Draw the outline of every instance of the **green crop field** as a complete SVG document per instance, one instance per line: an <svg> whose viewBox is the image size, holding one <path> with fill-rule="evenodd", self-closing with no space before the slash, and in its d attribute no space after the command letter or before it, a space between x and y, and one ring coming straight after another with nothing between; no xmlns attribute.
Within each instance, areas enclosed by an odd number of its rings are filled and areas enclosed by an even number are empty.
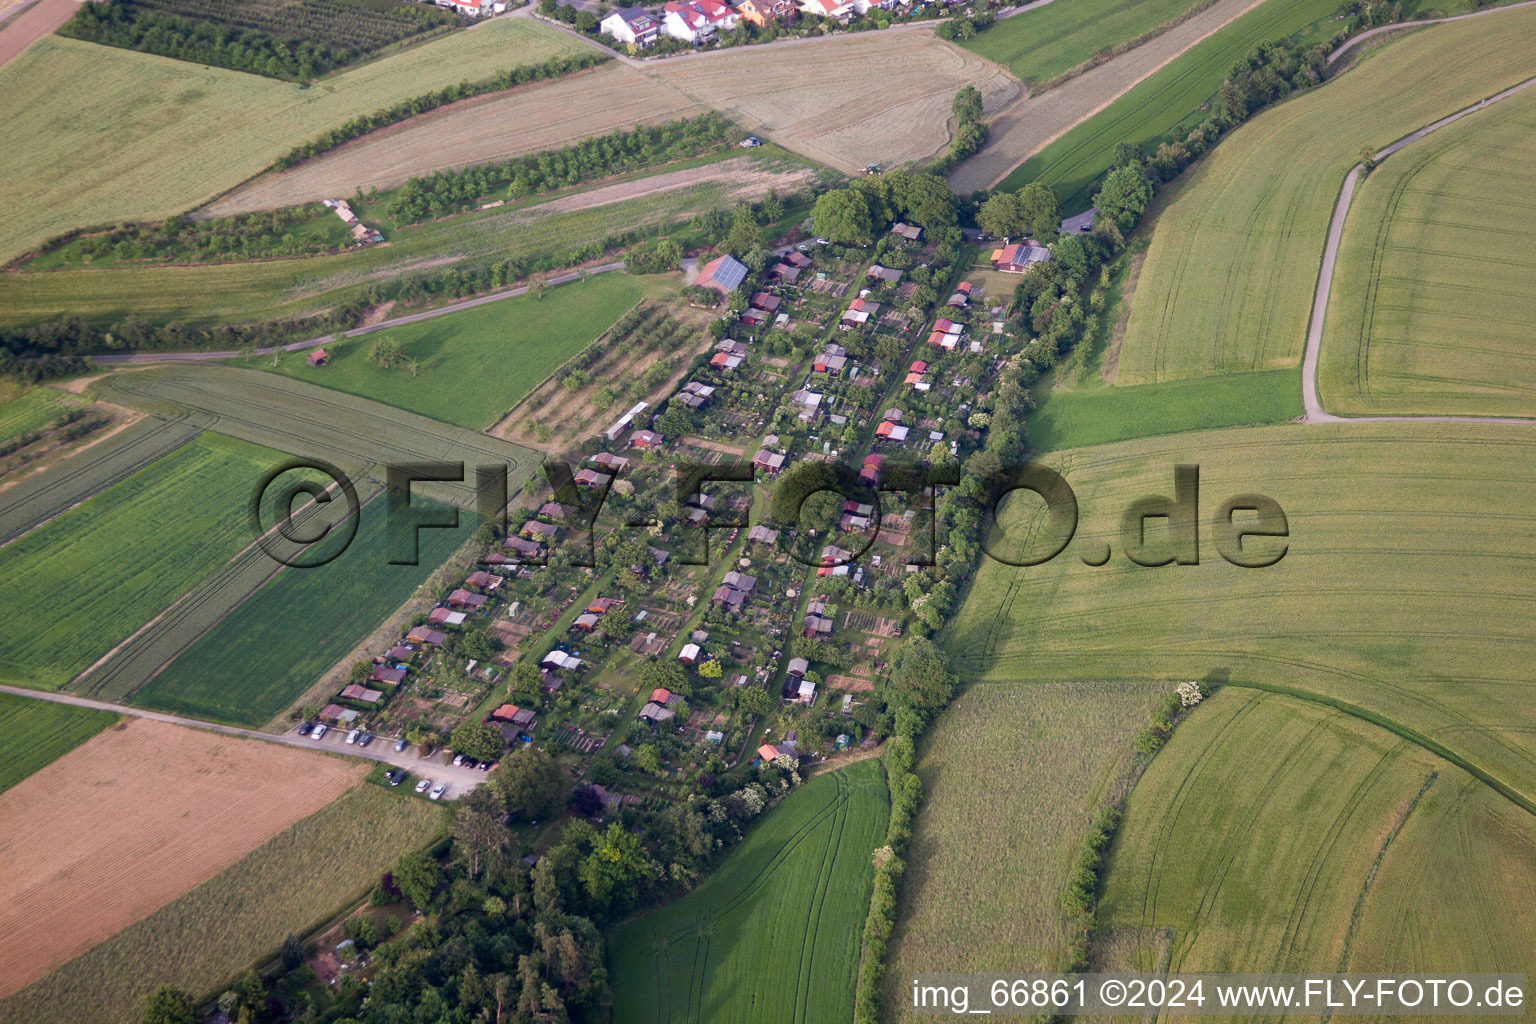
<svg viewBox="0 0 1536 1024"><path fill-rule="evenodd" d="M1536 310L1531 287L1536 278L1536 197L1536 91L1526 91L1415 142L1387 159L1357 190L1346 223L1325 326L1319 387L1327 409L1342 414L1412 413L1536 416Z"/></svg>
<svg viewBox="0 0 1536 1024"><path fill-rule="evenodd" d="M1032 181L1043 181L1053 188L1067 210L1076 212L1090 205L1091 192L1111 164L1115 147L1122 142L1140 143L1155 151L1157 140L1197 114L1197 108L1217 93L1229 69L1257 44L1282 39L1309 29L1314 35L1326 35L1331 26L1325 19L1338 8L1337 0L1267 0L1203 40L1027 160L999 185L1013 191ZM1026 19L1016 18L1000 23L1006 25ZM987 39L994 29L977 38Z"/></svg>
<svg viewBox="0 0 1536 1024"><path fill-rule="evenodd" d="M219 874L0 1003L0 1022L7 1024L76 1024L83 1021L130 1024L140 1019L145 997L163 983L201 994L219 991L255 961L275 952L288 933L305 934L366 893L403 853L423 847L443 828L442 809L420 800L403 799L379 787L360 784L328 807L288 828Z"/></svg>
<svg viewBox="0 0 1536 1024"><path fill-rule="evenodd" d="M986 558L956 623L951 647L963 668L990 680L1123 679L1230 679L1284 686L1348 703L1444 745L1448 759L1460 758L1527 797L1536 798L1536 732L1531 728L1529 667L1536 653L1529 623L1536 583L1527 554L1536 543L1536 435L1495 426L1391 423L1261 427L1186 434L1065 451L1049 457L1076 491L1081 520L1068 550L1048 564L1017 569ZM1142 496L1171 494L1177 463L1200 465L1201 564L1144 568L1128 562L1119 530L1121 514ZM1210 523L1224 499L1253 492L1273 498L1288 515L1290 534L1283 560L1267 568L1238 568L1218 555ZM1015 512L1010 501L996 552L1023 554L1021 524L1034 510L1028 502ZM1245 548L1273 551L1274 540L1251 538ZM1106 543L1114 554L1101 568L1083 564L1100 556Z"/></svg>
<svg viewBox="0 0 1536 1024"><path fill-rule="evenodd" d="M131 702L138 706L246 726L259 726L281 713L409 597L424 580L469 538L478 521L471 513L461 512L457 529L427 529L419 532L418 565L389 565L394 553L388 542L385 503L381 498L364 506L355 538L335 560L316 568L285 568L207 632L200 636L160 673L133 695ZM426 515L442 509L429 503L414 502Z"/></svg>
<svg viewBox="0 0 1536 1024"><path fill-rule="evenodd" d="M1536 12L1528 8L1435 27L1389 43L1334 81L1262 113L1212 150L1160 216L1134 296L1120 357L1118 382L1131 384L1295 366L1299 363L1326 230L1338 188L1364 146L1380 146L1531 75L1530 54L1536 47ZM1436 73L1426 79L1422 68L1433 65Z"/></svg>
<svg viewBox="0 0 1536 1024"><path fill-rule="evenodd" d="M1301 380L1295 371L1284 370L1123 387L1118 386L1052 391L1034 408L1026 422L1026 433L1035 449L1049 451L1157 435L1222 427L1279 423L1302 415Z"/></svg>
<svg viewBox="0 0 1536 1024"><path fill-rule="evenodd" d="M43 689L58 689L149 620L209 572L252 542L247 512L255 483L283 458L277 452L229 437L208 433L0 550L0 608L13 624L0 659L0 681Z"/></svg>
<svg viewBox="0 0 1536 1024"><path fill-rule="evenodd" d="M79 708L0 693L0 791L4 791L118 720L116 714Z"/></svg>
<svg viewBox="0 0 1536 1024"><path fill-rule="evenodd" d="M924 741L917 769L925 798L916 822L903 883L903 904L889 948L883 1021L910 1019L910 977L923 972L986 972L1005 962L1014 971L1058 970L1073 934L1059 898L1097 807L1121 795L1133 737L1144 725L1167 685L1139 683L1017 683L997 681L971 687L946 709Z"/></svg>
<svg viewBox="0 0 1536 1024"><path fill-rule="evenodd" d="M851 1018L860 939L873 880L872 853L884 836L890 801L879 762L868 760L814 778L764 817L741 844L697 890L667 906L621 925L611 936L608 955L615 1000L614 1019L636 1024L658 1021L756 1024L762 1021L840 1024Z"/></svg>
<svg viewBox="0 0 1536 1024"><path fill-rule="evenodd" d="M229 365L188 363L109 376L96 386L102 396L116 403L157 412L190 412L217 425L219 431L303 457L326 460L356 478L360 492L365 478L383 483L387 466L426 462L465 463L465 482L413 484L412 495L473 507L475 466L506 466L510 492L539 467L539 456L529 449L362 398L277 375ZM294 352L283 358L300 361L304 354Z"/></svg>
<svg viewBox="0 0 1536 1024"><path fill-rule="evenodd" d="M329 362L318 369L294 358L277 369L288 376L365 397L466 428L483 429L493 424L554 370L591 343L656 285L623 273L607 273L553 290L542 299L529 296L501 301L327 347ZM420 363L419 376L403 365L384 370L371 359L372 348L384 336L398 342L406 358Z"/></svg>
<svg viewBox="0 0 1536 1024"><path fill-rule="evenodd" d="M53 466L44 472L29 474L6 489L4 507L0 512L0 543L5 543L58 515L148 465L196 437L201 427L184 414L169 418L149 416Z"/></svg>
<svg viewBox="0 0 1536 1024"><path fill-rule="evenodd" d="M743 157L757 186L743 191L738 164L714 178L590 208L570 209L571 197L474 212L389 232L389 244L318 257L201 266L117 267L0 275L0 323L23 324L56 319L61 308L90 321L110 324L133 312L155 321L175 319L197 322L262 319L313 314L359 298L365 287L427 268L456 263L480 266L511 258L532 262L568 256L585 245L640 228L681 224L709 208L730 209L743 198L756 198L774 187L786 193L805 177L806 163L782 153L753 151Z"/></svg>
<svg viewBox="0 0 1536 1024"><path fill-rule="evenodd" d="M52 388L34 388L0 405L0 443L40 429L78 405L68 395Z"/></svg>
<svg viewBox="0 0 1536 1024"><path fill-rule="evenodd" d="M1290 698L1228 688L1194 712L1148 769L1131 798L1112 857L1099 916L1106 967L1182 971L1319 971L1403 973L1418 971L1529 970L1536 945L1536 921L1528 912L1536 896L1536 827L1529 816L1459 769L1404 739L1337 711Z"/></svg>
<svg viewBox="0 0 1536 1024"><path fill-rule="evenodd" d="M1093 58L1096 54L1145 36L1196 7L1206 6L1198 0L1084 0L1065 4L1057 3L996 22L993 26L959 45L1010 69L1017 77L1033 85L1050 82Z"/></svg>
<svg viewBox="0 0 1536 1024"><path fill-rule="evenodd" d="M8 210L0 231L0 257L8 258L66 230L127 220L156 219L188 210L259 172L289 149L358 116L460 81L487 78L506 67L536 63L580 49L582 43L531 19L496 19L330 77L311 87L61 38L43 39L0 69L0 119L7 127L7 145L0 153L0 207ZM83 102L65 105L55 101L61 89L86 96Z"/></svg>

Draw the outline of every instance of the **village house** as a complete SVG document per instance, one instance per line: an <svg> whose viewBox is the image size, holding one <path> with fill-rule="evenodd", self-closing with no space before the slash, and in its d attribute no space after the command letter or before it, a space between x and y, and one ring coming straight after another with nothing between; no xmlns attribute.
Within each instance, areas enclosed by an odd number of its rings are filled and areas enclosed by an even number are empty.
<svg viewBox="0 0 1536 1024"><path fill-rule="evenodd" d="M599 26L601 31L611 36L620 43L640 49L646 49L653 45L658 36L660 28L655 18L641 7L630 7L612 13L601 20Z"/></svg>
<svg viewBox="0 0 1536 1024"><path fill-rule="evenodd" d="M341 690L339 696L345 699L371 704L377 703L383 695L382 691L368 688L356 683L348 685Z"/></svg>
<svg viewBox="0 0 1536 1024"><path fill-rule="evenodd" d="M487 601L485 596L459 587L450 593L446 602L449 607L460 610L477 610L484 606Z"/></svg>
<svg viewBox="0 0 1536 1024"><path fill-rule="evenodd" d="M730 293L744 281L748 273L747 267L726 253L701 266L696 284L705 287L713 289L724 295Z"/></svg>
<svg viewBox="0 0 1536 1024"><path fill-rule="evenodd" d="M429 626L460 626L465 622L467 617L465 612L455 610L445 607L439 607L431 610L428 614L427 622Z"/></svg>
<svg viewBox="0 0 1536 1024"><path fill-rule="evenodd" d="M853 0L798 0L798 10L805 14L846 21L859 9Z"/></svg>
<svg viewBox="0 0 1536 1024"><path fill-rule="evenodd" d="M673 38L693 44L710 40L719 32L729 32L737 26L739 18L731 8L719 0L670 0L663 8L662 30Z"/></svg>
<svg viewBox="0 0 1536 1024"><path fill-rule="evenodd" d="M742 19L760 27L765 27L771 22L782 22L793 18L796 13L795 0L742 0L735 9Z"/></svg>

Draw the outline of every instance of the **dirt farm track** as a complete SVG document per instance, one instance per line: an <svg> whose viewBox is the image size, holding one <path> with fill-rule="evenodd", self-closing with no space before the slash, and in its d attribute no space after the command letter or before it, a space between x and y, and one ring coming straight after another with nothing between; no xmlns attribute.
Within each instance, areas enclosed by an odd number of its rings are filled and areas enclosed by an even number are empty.
<svg viewBox="0 0 1536 1024"><path fill-rule="evenodd" d="M291 824L323 808L360 779L365 765L261 742L230 737L142 719L132 719L112 727L0 795L0 819L8 824L0 838L0 997L5 997L204 881Z"/></svg>

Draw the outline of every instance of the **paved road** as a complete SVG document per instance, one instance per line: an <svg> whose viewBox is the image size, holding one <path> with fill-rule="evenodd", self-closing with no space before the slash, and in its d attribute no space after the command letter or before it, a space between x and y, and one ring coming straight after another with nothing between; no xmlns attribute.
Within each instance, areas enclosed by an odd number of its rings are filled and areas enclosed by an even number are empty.
<svg viewBox="0 0 1536 1024"><path fill-rule="evenodd" d="M430 310L388 319L377 323L343 332L339 338L353 338L434 318L527 294L531 287L525 285L504 291L465 300ZM173 361L192 362L232 358L242 355L240 351L226 350L213 352L143 353L93 356L93 362L100 365L117 365ZM268 355L278 351L291 352L331 343L338 339L338 335L329 334L283 345L255 349L255 355ZM581 271L574 271L546 279L545 283L552 286L573 282L587 275L609 272L622 269L625 265L623 261L615 261Z"/></svg>
<svg viewBox="0 0 1536 1024"><path fill-rule="evenodd" d="M0 693L90 709L104 711L229 735L380 762L408 769L413 776L449 783L446 798L451 799L481 784L487 778L487 773L446 763L447 753L441 752L426 760L416 757L413 748L397 753L392 740L376 739L369 747L361 748L344 743L345 731L332 729L319 741L300 736L293 730L277 735L94 700L67 693L39 691L0 684Z"/></svg>
<svg viewBox="0 0 1536 1024"><path fill-rule="evenodd" d="M1536 419L1505 417L1443 416L1432 415L1340 416L1329 413L1322 406L1317 389L1317 371L1328 303L1345 221L1364 166L1357 164L1346 175L1329 227L1310 319L1303 362L1303 394L1306 422L1440 422L1536 425ZM1536 85L1536 78L1531 78L1413 132L1374 154L1373 159L1378 162L1435 131Z"/></svg>

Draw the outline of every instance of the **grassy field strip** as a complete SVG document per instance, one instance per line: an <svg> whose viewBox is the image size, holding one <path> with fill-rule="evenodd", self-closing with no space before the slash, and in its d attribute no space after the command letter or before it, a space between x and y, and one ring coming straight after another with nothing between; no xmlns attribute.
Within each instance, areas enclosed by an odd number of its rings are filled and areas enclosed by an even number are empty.
<svg viewBox="0 0 1536 1024"><path fill-rule="evenodd" d="M338 74L310 87L62 38L44 39L0 70L0 120L6 124L8 145L0 156L0 205L9 212L0 231L0 258L17 255L46 238L74 228L130 220L156 219L185 211L257 174L287 150L351 119L459 81L486 78L509 66L538 63L577 50L581 42L527 18L499 18ZM75 169L67 177L53 172L62 165Z"/></svg>
<svg viewBox="0 0 1536 1024"><path fill-rule="evenodd" d="M1448 424L1431 434L1410 423L1296 425L1194 433L1072 450L1051 456L1077 492L1082 518L1070 550L1046 565L1019 570L985 560L955 628L954 651L963 668L991 679L1055 679L1068 672L1099 678L1235 679L1287 686L1358 707L1437 743L1527 799L1536 799L1536 722L1529 719L1529 667L1536 647L1527 625L1536 606L1536 573L1529 552L1536 543L1536 438L1490 425ZM1267 569L1241 569L1219 558L1207 527L1202 527L1201 565L1146 569L1124 559L1119 514L1140 496L1170 493L1175 462L1201 466L1202 523L1226 496L1256 492L1274 498L1287 513L1291 535L1284 560ZM1094 569L1077 558L1108 543L1115 553L1107 565ZM1413 461L1402 460L1403 445L1412 445Z"/></svg>
<svg viewBox="0 0 1536 1024"><path fill-rule="evenodd" d="M0 693L0 792L4 791L115 722L118 716L107 712L75 708Z"/></svg>
<svg viewBox="0 0 1536 1024"><path fill-rule="evenodd" d="M1147 35L1201 5L1201 0L1080 0L1074 3L1058 3L997 21L992 27L958 45L1006 67L1036 92L1041 84L1054 80L1088 62L1098 54Z"/></svg>
<svg viewBox="0 0 1536 1024"><path fill-rule="evenodd" d="M254 542L232 560L203 579L177 601L104 658L65 686L64 690L97 700L124 702L198 638L222 621L276 574L282 566L267 550ZM310 523L323 520L327 507L311 503L294 515L294 527L307 532ZM269 539L275 549L286 558L294 558L305 548L272 535ZM374 495L360 490L359 498L366 503Z"/></svg>
<svg viewBox="0 0 1536 1024"><path fill-rule="evenodd" d="M1066 211L1076 212L1089 206L1093 187L1111 163L1115 146L1124 141L1149 145L1198 112L1199 106L1217 93L1230 67L1260 43L1286 38L1331 15L1338 7L1332 0L1266 0L1194 46L1098 112L1030 156L999 185L1013 191L1032 181L1044 181L1055 190ZM1319 31L1327 31L1329 22L1320 22Z"/></svg>
<svg viewBox="0 0 1536 1024"><path fill-rule="evenodd" d="M207 433L0 550L0 606L10 621L29 621L29 627L8 636L0 664L0 679L11 684L57 690L249 543L248 508L255 481L282 458L278 452L233 438Z"/></svg>
<svg viewBox="0 0 1536 1024"><path fill-rule="evenodd" d="M960 194L995 186L1026 158L1105 107L1134 86L1202 40L1259 4L1260 0L1218 0L1214 4L1153 39L1038 96L1029 96L1005 108L991 120L990 140L978 154L960 164L949 176L950 186Z"/></svg>
<svg viewBox="0 0 1536 1024"><path fill-rule="evenodd" d="M1536 322L1531 311L1530 281L1536 280L1536 260L1529 240L1536 227L1536 210L1526 178L1536 159L1536 90L1528 89L1416 142L1390 157L1357 188L1345 225L1322 337L1320 390L1330 411L1345 415L1412 414L1516 416L1536 414L1536 357L1528 342Z"/></svg>
<svg viewBox="0 0 1536 1024"><path fill-rule="evenodd" d="M1530 54L1536 47L1536 8L1439 26L1394 41L1333 82L1259 114L1205 158L1161 215L1138 281L1120 355L1118 383L1131 384L1296 366L1302 355L1313 288L1336 191L1323 183L1340 181L1366 146L1379 146L1530 76ZM1424 81L1421 68L1434 64L1433 80Z"/></svg>
<svg viewBox="0 0 1536 1024"><path fill-rule="evenodd" d="M0 404L0 441L10 440L41 429L64 413L78 407L78 403L65 393L52 388L34 388L19 396Z"/></svg>
<svg viewBox="0 0 1536 1024"><path fill-rule="evenodd" d="M1536 926L1523 911L1534 894L1529 871L1536 862L1536 828L1533 820L1448 763L1364 722L1287 697L1227 689L1196 711L1154 761L1133 793L1111 860L1100 911L1103 969L1406 972L1498 962L1524 971L1530 963Z"/></svg>
<svg viewBox="0 0 1536 1024"><path fill-rule="evenodd" d="M367 398L471 430L488 429L548 375L599 337L651 287L634 276L612 272L565 286L555 298L543 299L528 295L389 330L386 334L400 344L407 357L418 360L425 370L416 377L403 368L382 369L370 359L378 334L327 346L330 358L326 366L315 369L298 357L288 358L275 372L310 383ZM254 364L269 370L268 361Z"/></svg>
<svg viewBox="0 0 1536 1024"><path fill-rule="evenodd" d="M111 324L132 312L153 320L234 321L313 314L361 298L366 285L459 262L480 266L511 258L533 261L570 256L576 249L626 231L684 223L709 208L731 209L740 201L760 198L776 187L782 195L804 185L808 175L826 175L783 153L754 151L745 155L746 169L731 161L721 162L719 177L590 208L563 210L584 191L549 198L540 203L479 211L392 231L389 244L327 256L201 266L130 266L0 275L0 323L26 324L55 319L63 307L89 321ZM638 192L645 189L643 176L630 183Z"/></svg>
<svg viewBox="0 0 1536 1024"><path fill-rule="evenodd" d="M768 814L698 889L674 903L620 925L609 942L609 964L614 977L617 1019L635 1022L753 1022L767 1020L812 1024L847 1020L852 1014L853 978L873 871L870 855L883 834L890 803L880 764L872 759L815 777Z"/></svg>
<svg viewBox="0 0 1536 1024"><path fill-rule="evenodd" d="M1107 387L1048 392L1027 419L1026 430L1033 446L1042 452L1194 430L1278 423L1297 418L1303 411L1297 373L1288 370L1123 387Z"/></svg>
<svg viewBox="0 0 1536 1024"><path fill-rule="evenodd" d="M1012 971L1057 971L1074 936L1060 899L1083 836L1099 805L1123 795L1121 774L1131 755L1131 740L1168 686L1156 683L1034 682L996 680L971 686L946 709L924 741L918 768L925 798L915 824L897 926L890 942L882 1021L913 1021L909 978L923 972L983 972L1006 962Z"/></svg>
<svg viewBox="0 0 1536 1024"><path fill-rule="evenodd" d="M469 537L479 522L472 514L461 514L458 528L420 531L418 565L389 565L386 501L376 500L364 505L356 537L340 556L317 568L284 568L200 636L193 633L195 622L182 631L184 649L159 673L131 696L135 706L235 725L257 727L283 712L393 611Z"/></svg>
<svg viewBox="0 0 1536 1024"><path fill-rule="evenodd" d="M9 543L196 438L203 427L183 413L170 418L152 415L40 472L30 473L0 492L4 504L0 512L0 545Z"/></svg>
<svg viewBox="0 0 1536 1024"><path fill-rule="evenodd" d="M433 461L464 462L467 467L465 483L430 483L413 485L413 495L471 507L474 500L473 466L506 465L510 490L538 468L538 456L528 449L340 392L319 388L302 381L233 366L184 363L157 369L113 375L97 385L102 392L123 405L182 406L214 417L220 431L304 457L316 457L333 463L347 473L382 481L384 466Z"/></svg>
<svg viewBox="0 0 1536 1024"><path fill-rule="evenodd" d="M359 785L328 807L298 822L214 877L0 1003L2 1024L74 1024L81 1021L127 1024L137 1019L146 995L163 982L202 994L221 990L253 962L273 952L289 932L301 934L334 916L343 904L360 897L405 852L422 847L441 831L443 819L440 809L422 801L401 799L377 786Z"/></svg>

